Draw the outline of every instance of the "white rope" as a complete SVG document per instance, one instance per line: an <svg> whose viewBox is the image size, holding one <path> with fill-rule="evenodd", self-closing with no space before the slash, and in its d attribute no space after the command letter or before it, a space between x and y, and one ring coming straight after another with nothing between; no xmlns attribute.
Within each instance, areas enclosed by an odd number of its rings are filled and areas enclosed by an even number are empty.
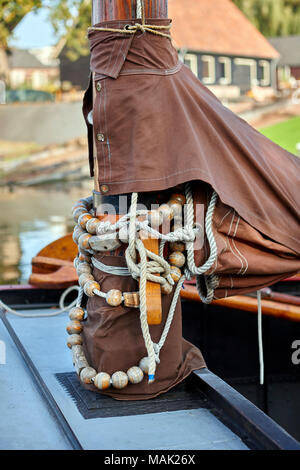
<svg viewBox="0 0 300 470"><path fill-rule="evenodd" d="M263 348L262 327L262 313L261 294L261 290L257 291L257 302L258 310L257 314L258 320L258 337L259 357L260 377L260 385L264 385L264 357Z"/></svg>
<svg viewBox="0 0 300 470"><path fill-rule="evenodd" d="M100 223L97 228L97 233L100 238L109 233L117 238L117 230L127 226L128 230L129 245L126 251L126 260L129 273L136 279L140 278L141 268L141 263L137 263L136 256L136 252L137 248L135 242L139 231L145 231L152 237L160 240L159 256L146 249L146 258L148 258L146 269L146 280L159 283L162 285L168 282L172 285L175 284L170 275L170 265L164 260L163 253L164 246L167 241L172 242L180 241L186 244L187 258L187 265L185 269L185 275L188 280L196 275L197 286L201 300L205 303L211 303L214 297L214 291L217 287L219 283L219 278L215 275L205 275L216 261L218 256L217 247L212 227L212 221L218 197L217 193L214 191L211 197L205 219L205 231L209 245L210 251L209 257L203 265L198 267L196 266L194 256L194 243L197 233L204 229L194 221L194 206L191 183L187 183L185 188L186 196L186 208L187 222L185 226L177 228L174 232L163 234L151 227L147 218L143 220L139 220L138 216L144 216L148 215L148 211L143 210L137 211L137 204L138 194L133 192L131 206L128 214L126 214L114 224L107 222ZM205 290L202 289L202 284L205 284Z"/></svg>
<svg viewBox="0 0 300 470"><path fill-rule="evenodd" d="M185 276L183 275L178 282L174 293L169 312L160 340L158 344L159 351L163 346L167 337L173 318L177 303L180 293L182 286L185 280Z"/></svg>
<svg viewBox="0 0 300 470"><path fill-rule="evenodd" d="M127 267L112 266L106 265L95 258L93 256L91 259L93 266L100 270L109 274L112 274L118 276L129 276L131 275Z"/></svg>
<svg viewBox="0 0 300 470"><path fill-rule="evenodd" d="M186 243L187 242L192 242L194 241L199 230L199 226L195 226L187 227L180 227L173 232L170 232L166 234L163 234L151 227L148 220L136 220L133 222L136 228L135 231L143 230L147 232L151 235L151 238L156 238L162 240L170 242L182 241ZM109 233L115 237L118 229L125 227L129 225L130 212L121 218L114 225L109 222L100 222L97 227L97 235L101 236L105 234ZM149 211L145 210L136 211L136 216L143 216L148 215Z"/></svg>
<svg viewBox="0 0 300 470"><path fill-rule="evenodd" d="M153 382L155 377L156 363L156 356L154 348L149 329L147 318L147 305L146 290L147 276L146 278L147 270L147 263L146 252L144 248L143 244L141 240L136 240L136 244L141 260L140 285L139 291L140 299L140 319L142 332L148 356L149 360L148 377L148 381L149 383Z"/></svg>
<svg viewBox="0 0 300 470"><path fill-rule="evenodd" d="M136 11L136 17L137 19L141 19L143 16L143 7L142 0L137 0Z"/></svg>
<svg viewBox="0 0 300 470"><path fill-rule="evenodd" d="M209 243L210 253L209 257L205 263L202 266L198 267L195 265L194 254L194 247L192 242L186 243L187 256L187 260L188 268L193 275L199 275L204 274L212 267L215 262L217 258L217 247L214 235L212 228L212 220L218 197L217 193L214 191L211 198L207 211L205 219L205 230L207 238ZM190 182L186 186L187 217L187 224L189 229L192 229L194 225L194 212L192 192Z"/></svg>
<svg viewBox="0 0 300 470"><path fill-rule="evenodd" d="M62 294L60 298L59 303L60 310L51 313L47 313L25 314L11 308L0 300L0 307L5 313L9 313L16 316L26 318L31 318L52 317L57 316L63 313L73 307L78 305L77 304L79 297L81 304L82 293L80 299L80 288L77 286L71 286L65 290ZM66 296L73 290L79 291L77 298L67 306L64 306L64 301Z"/></svg>
<svg viewBox="0 0 300 470"><path fill-rule="evenodd" d="M214 191L210 200L205 219L205 232L208 240L210 251L209 259L201 266L197 267L195 263L194 252L194 246L193 242L186 242L187 260L187 267L185 271L186 276L190 279L192 276L196 276L196 284L198 292L202 302L207 304L211 303L214 297L214 292L219 283L219 278L214 274L206 276L204 275L213 265L216 261L218 256L217 247L212 227L212 221L218 197L217 193ZM194 208L191 184L187 182L185 189L186 194L187 220L187 225L190 230L194 227ZM202 286L202 282L204 282L206 287L206 292L203 291Z"/></svg>

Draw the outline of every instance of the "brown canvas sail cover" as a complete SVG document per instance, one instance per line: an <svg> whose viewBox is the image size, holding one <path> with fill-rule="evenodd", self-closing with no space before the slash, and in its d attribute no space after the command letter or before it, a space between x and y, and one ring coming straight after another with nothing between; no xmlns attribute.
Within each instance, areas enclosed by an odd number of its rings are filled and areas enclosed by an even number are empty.
<svg viewBox="0 0 300 470"><path fill-rule="evenodd" d="M299 256L300 252L300 159L281 148L258 132L223 105L195 76L179 59L177 53L169 39L151 34L138 32L134 35L104 31L90 31L91 67L94 77L85 95L83 109L88 127L91 174L95 172L94 167L92 126L87 122L87 114L92 108L92 87L95 87L95 101L93 111L94 135L102 134L102 139L96 141L96 162L100 188L108 195L136 192L160 191L191 180L197 190L195 202L206 202L207 185L216 191L219 197L214 224L218 247L218 261L211 271L222 274L220 286L217 297L254 290L300 270ZM137 21L128 21L103 22L97 26L115 28L122 28ZM170 20L149 20L149 24L168 25ZM197 256L199 264L205 254L203 250Z"/></svg>
<svg viewBox="0 0 300 470"><path fill-rule="evenodd" d="M83 335L85 352L89 362L97 371L104 371L111 374L119 370L126 372L130 367L138 365L140 360L147 355L140 324L139 309L135 308L128 308L121 305L117 307L110 307L103 298L95 296L88 300L87 308L88 316L84 323ZM103 392L117 399L128 400L136 400L152 398L168 390L184 379L194 370L205 367L205 363L201 353L196 347L182 338L181 305L178 301L170 330L160 353L160 362L157 366L154 383L149 384L145 377L141 383L128 386L121 390L111 388ZM106 292L113 288L119 289L123 292L137 291L137 283L132 277L124 277L105 273L95 268L93 272L94 277L100 283L102 291ZM152 325L150 329L152 340L157 343L161 336L166 320L173 294L162 296L162 321L160 325ZM96 256L99 261L110 266L126 266L125 257L103 253ZM86 386L91 390L96 391L95 386Z"/></svg>
<svg viewBox="0 0 300 470"><path fill-rule="evenodd" d="M205 212L213 189L219 196L213 219L213 229L218 250L218 258L207 274L218 274L219 284L215 292L215 298L256 290L300 270L299 210L300 160L268 140L225 107L193 74L180 60L169 39L147 33L138 32L134 35L104 31L90 31L89 36L91 51L91 80L85 95L83 109L88 128L89 152L91 173L98 175L100 188L106 196L135 192L161 191L192 180L195 209L199 206ZM136 365L146 352L141 333L138 310L120 307L110 308L102 298L94 297L88 300L88 316L84 323L84 348L90 363L95 369L111 373ZM205 366L200 351L181 337L181 306L178 302L172 326L162 351L155 382L149 386L147 380L119 391L111 389L106 393L120 399L141 399L150 398L169 389L188 375L192 370ZM138 288L135 280L106 274L95 268L93 274L104 292L114 288L124 291L134 291ZM154 342L158 340L163 328L172 295L163 296L163 320L161 325L150 327ZM97 255L103 264L125 266L125 258L105 253ZM195 251L196 265L202 264L209 255L208 243L205 238L203 247ZM100 27L121 28L137 21L101 22ZM150 20L149 24L168 25L170 20ZM88 114L93 108L93 126L89 123ZM95 135L96 152L94 169L93 131ZM204 216L196 210L197 218ZM93 91L96 99L93 106Z"/></svg>

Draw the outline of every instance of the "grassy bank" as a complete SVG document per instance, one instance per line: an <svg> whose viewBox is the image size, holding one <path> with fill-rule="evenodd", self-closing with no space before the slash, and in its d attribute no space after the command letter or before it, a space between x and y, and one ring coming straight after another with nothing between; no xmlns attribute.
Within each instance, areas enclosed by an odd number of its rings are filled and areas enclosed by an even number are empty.
<svg viewBox="0 0 300 470"><path fill-rule="evenodd" d="M296 146L300 141L300 117L294 117L292 118L277 124L259 129L261 133L277 144L294 154L297 154Z"/></svg>

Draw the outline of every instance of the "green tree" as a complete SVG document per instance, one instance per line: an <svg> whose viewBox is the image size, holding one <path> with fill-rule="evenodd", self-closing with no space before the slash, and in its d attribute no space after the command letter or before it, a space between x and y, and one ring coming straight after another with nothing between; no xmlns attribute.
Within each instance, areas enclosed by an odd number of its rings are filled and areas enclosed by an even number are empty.
<svg viewBox="0 0 300 470"><path fill-rule="evenodd" d="M282 36L296 34L300 34L300 0L232 0L243 12L248 18L264 35L269 37L274 36Z"/></svg>
<svg viewBox="0 0 300 470"><path fill-rule="evenodd" d="M30 0L14 1L0 0L0 46L3 48L7 48L7 42L9 38L12 34L14 29L20 22L26 14L33 10L39 9L42 5L42 0Z"/></svg>
<svg viewBox="0 0 300 470"><path fill-rule="evenodd" d="M0 49L7 49L9 40L13 34L14 30L27 13L43 8L47 9L49 13L49 18L56 34L61 38L60 42L67 45L69 58L75 60L81 55L88 55L88 46L86 36L87 29L91 21L91 10L92 0L0 0Z"/></svg>
<svg viewBox="0 0 300 470"><path fill-rule="evenodd" d="M81 55L87 55L89 51L87 39L87 29L91 23L91 16L92 0L51 0L51 8L49 11L50 18L56 34L62 38L62 40L68 48L68 57L72 60L76 60Z"/></svg>

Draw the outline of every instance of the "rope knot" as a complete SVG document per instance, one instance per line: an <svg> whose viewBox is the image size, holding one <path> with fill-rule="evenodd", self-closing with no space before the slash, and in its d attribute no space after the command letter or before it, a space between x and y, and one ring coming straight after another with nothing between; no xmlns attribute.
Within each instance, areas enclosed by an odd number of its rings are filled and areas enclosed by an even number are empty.
<svg viewBox="0 0 300 470"><path fill-rule="evenodd" d="M139 30L143 32L143 34L146 30L145 25L139 23L135 23L135 25L129 27L130 30L133 30L138 31Z"/></svg>
<svg viewBox="0 0 300 470"><path fill-rule="evenodd" d="M160 364L160 357L159 359L160 348L158 344L157 343L153 343L153 348L155 355L155 360L157 364Z"/></svg>

